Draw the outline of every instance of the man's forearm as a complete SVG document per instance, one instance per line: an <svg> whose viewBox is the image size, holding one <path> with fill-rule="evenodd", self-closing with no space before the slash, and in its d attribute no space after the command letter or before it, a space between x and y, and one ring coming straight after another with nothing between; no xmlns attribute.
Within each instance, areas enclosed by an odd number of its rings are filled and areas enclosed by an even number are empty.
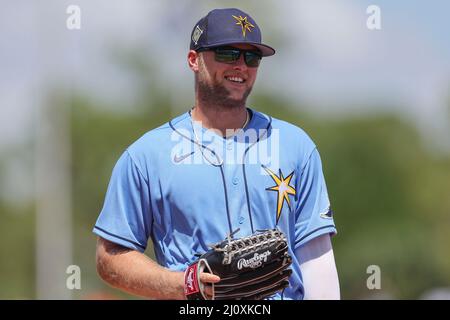
<svg viewBox="0 0 450 320"><path fill-rule="evenodd" d="M296 250L296 255L300 263L300 269L302 274L304 289L305 290L304 299L321 300L340 299L340 291L338 275L331 243L329 235L326 234L313 239L301 247Z"/></svg>
<svg viewBox="0 0 450 320"><path fill-rule="evenodd" d="M334 261L333 251L331 250L316 259L313 259L300 265L304 283L305 296L304 297L305 300L340 300L340 292L338 276Z"/></svg>
<svg viewBox="0 0 450 320"><path fill-rule="evenodd" d="M142 253L132 250L124 249L116 246L100 238L97 248L97 270L102 279L112 286L118 288L131 294L154 299L184 299L184 285L183 272L174 272L162 267Z"/></svg>

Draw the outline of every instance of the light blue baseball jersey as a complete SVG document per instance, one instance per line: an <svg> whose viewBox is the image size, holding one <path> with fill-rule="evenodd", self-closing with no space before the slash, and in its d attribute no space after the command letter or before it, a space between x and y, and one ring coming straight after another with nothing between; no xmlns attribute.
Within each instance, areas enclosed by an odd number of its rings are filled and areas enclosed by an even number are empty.
<svg viewBox="0 0 450 320"><path fill-rule="evenodd" d="M289 287L281 294L274 295L273 299L303 299L304 293L298 259L294 253L296 249L315 237L328 233L335 234L336 230L333 218L319 154L315 144L302 129L248 108L251 118L245 129L226 139L194 122L188 112L147 133L127 148L114 167L103 207L94 228L93 232L99 236L126 247L144 252L150 237L154 245L155 257L159 264L173 270L183 271L197 259L196 255L211 249L208 245L221 241L230 233L240 229L234 236L241 237L262 229L279 228L285 233L293 260Z"/></svg>

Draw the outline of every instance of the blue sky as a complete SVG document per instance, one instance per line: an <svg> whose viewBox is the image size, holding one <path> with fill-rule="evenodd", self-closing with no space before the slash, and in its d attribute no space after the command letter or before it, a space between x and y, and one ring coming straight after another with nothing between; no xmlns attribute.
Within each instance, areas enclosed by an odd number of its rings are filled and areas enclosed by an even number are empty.
<svg viewBox="0 0 450 320"><path fill-rule="evenodd" d="M423 0L397 1L382 0L380 1L361 1L367 4L374 3L388 10L383 10L386 17L395 20L400 18L407 23L414 26L416 30L420 30L433 44L437 48L441 48L450 59L450 2L445 0L433 0L427 1Z"/></svg>
<svg viewBox="0 0 450 320"><path fill-rule="evenodd" d="M293 100L313 105L312 111L324 116L348 115L382 111L385 106L398 106L394 111L417 122L426 131L435 130L435 118L441 119L450 80L450 18L450 1L431 1L291 0L208 1L204 0L158 1L133 0L127 1L50 1L31 4L23 0L5 3L1 12L0 67L2 71L0 78L1 107L0 112L0 146L17 142L29 129L32 122L32 111L36 101L45 100L45 88L64 85L79 89L107 104L132 105L137 92L140 88L139 79L114 61L112 50L137 50L158 66L158 84L163 88L177 88L178 93L174 98L174 114L186 109L192 100L192 75L185 62L188 39L193 24L202 15L214 7L238 6L249 12L263 28L263 37L273 42L278 51L277 55L263 62L255 89L289 97ZM71 4L79 5L82 12L82 29L78 31L65 30L66 7ZM367 5L378 5L381 9L382 31L369 31L365 26ZM449 126L443 123L437 127Z"/></svg>

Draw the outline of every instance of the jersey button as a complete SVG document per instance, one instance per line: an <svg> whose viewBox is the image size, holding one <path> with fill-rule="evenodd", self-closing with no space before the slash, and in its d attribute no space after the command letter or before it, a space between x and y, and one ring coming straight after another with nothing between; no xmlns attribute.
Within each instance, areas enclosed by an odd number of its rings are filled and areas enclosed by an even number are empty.
<svg viewBox="0 0 450 320"><path fill-rule="evenodd" d="M232 183L235 185L237 185L239 182L239 178L237 177L235 177L232 179Z"/></svg>
<svg viewBox="0 0 450 320"><path fill-rule="evenodd" d="M241 216L239 219L239 224L243 224L245 220L245 218Z"/></svg>
<svg viewBox="0 0 450 320"><path fill-rule="evenodd" d="M232 150L233 146L232 142L231 142L227 144L227 150Z"/></svg>

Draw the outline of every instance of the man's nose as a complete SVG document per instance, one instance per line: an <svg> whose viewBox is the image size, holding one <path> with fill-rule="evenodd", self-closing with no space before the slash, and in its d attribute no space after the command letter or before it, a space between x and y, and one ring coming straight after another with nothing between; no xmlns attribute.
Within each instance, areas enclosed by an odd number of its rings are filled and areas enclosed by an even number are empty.
<svg viewBox="0 0 450 320"><path fill-rule="evenodd" d="M242 53L239 58L233 65L233 69L236 70L242 71L246 71L248 67L247 66L245 62L244 55L244 53Z"/></svg>

